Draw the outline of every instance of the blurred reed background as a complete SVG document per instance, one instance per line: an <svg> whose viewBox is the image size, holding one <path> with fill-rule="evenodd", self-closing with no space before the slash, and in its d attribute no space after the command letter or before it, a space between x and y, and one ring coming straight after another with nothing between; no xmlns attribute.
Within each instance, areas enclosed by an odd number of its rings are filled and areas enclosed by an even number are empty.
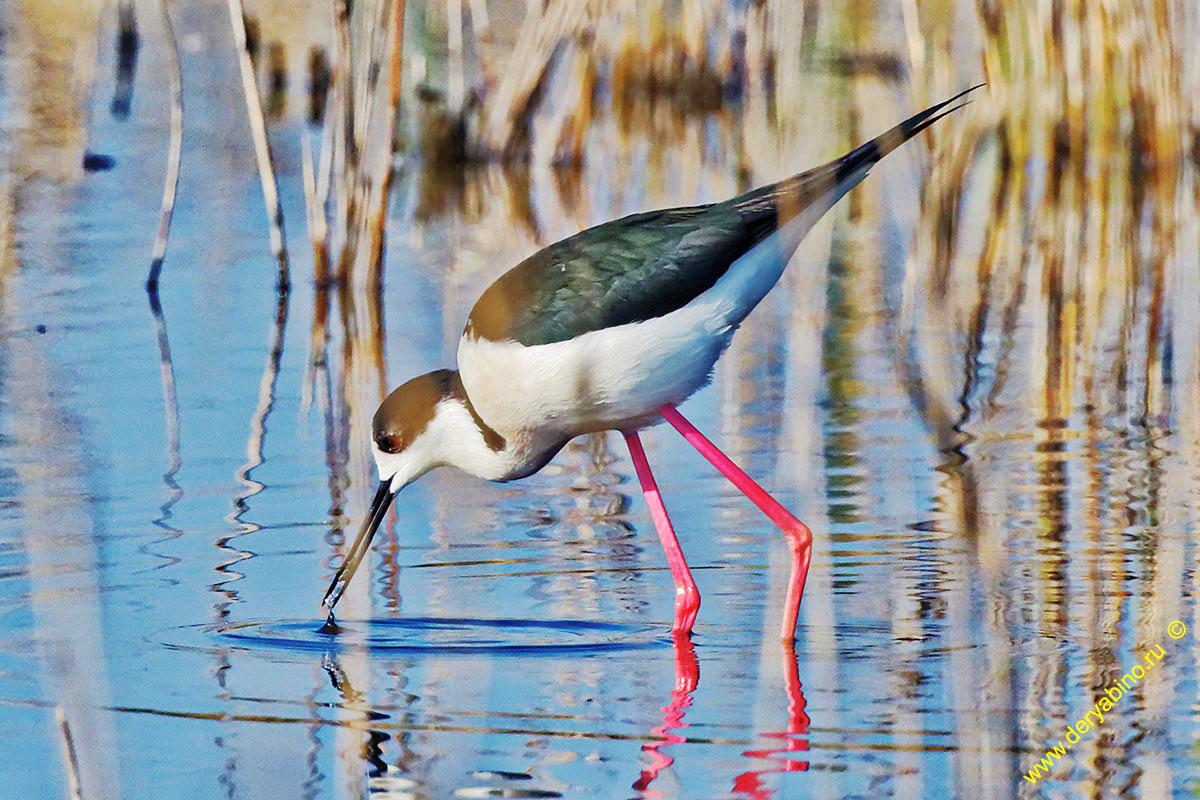
<svg viewBox="0 0 1200 800"><path fill-rule="evenodd" d="M983 635L984 654L957 654L952 704L958 748L958 785L1003 786L1075 716L1058 699L1111 684L1129 647L1154 644L1194 591L1194 549L1166 533L1195 530L1200 464L1200 288L1197 166L1200 162L1200 6L1190 0L891 0L884 2L646 0L244 2L179 3L16 0L3 14L10 62L37 66L5 74L7 130L8 168L0 196L0 287L11 298L15 262L14 223L32 179L79 180L96 106L93 66L117 40L128 68L162 61L165 11L176 17L184 61L225 21L244 19L252 103L265 111L264 186L280 181L291 238L277 236L279 301L245 468L249 498L273 396L290 304L309 294L286 290L311 281L313 307L305 393L323 420L330 488L330 556L344 544L343 525L358 520L372 470L365 442L376 402L408 375L386 373L389 350L417 337L438 337L449 364L465 315L481 288L527 254L581 228L641 209L713 201L834 157L914 111L985 80L972 103L911 145L885 183L866 182L810 239L784 283L785 296L817 298L779 316L751 317L718 376L723 437L752 462L761 420L747 415L780 358L812 387L772 398L769 436L822 449L832 471L815 514L842 523L835 466L850 458L862 483L888 481L855 414L880 382L896 386L924 425L926 439L904 444L938 454L933 520L921 524L982 586L947 567L888 606L897 638L940 619L952 647ZM612 459L597 440L573 444L560 469L591 475L576 524L626 511L627 499L610 491ZM1133 722L1127 719L1088 741L1077 757L1093 790L1110 782ZM441 293L441 330L384 330L385 306L405 303L416 285ZM1163 712L1174 696L1151 677L1137 701L1147 712ZM804 439L819 403L833 416L822 443ZM883 352L890 369L866 376L855 358ZM1071 670L1049 655L1062 640L1083 655ZM203 265L173 264L167 247L164 285ZM488 500L466 497L437 522L465 507L487 516ZM396 174L416 174L411 197L397 194ZM1016 731L989 712L1021 708ZM252 148L248 127L219 147ZM365 604L370 583L359 581L346 605ZM887 673L902 676L908 654L899 648ZM968 616L971 596L987 598L983 618ZM803 492L812 478L797 473L782 479ZM385 558L395 565L396 537L389 531ZM936 608L910 601L932 588ZM228 75L237 76L235 52L226 48ZM147 153L138 174L158 174Z"/></svg>

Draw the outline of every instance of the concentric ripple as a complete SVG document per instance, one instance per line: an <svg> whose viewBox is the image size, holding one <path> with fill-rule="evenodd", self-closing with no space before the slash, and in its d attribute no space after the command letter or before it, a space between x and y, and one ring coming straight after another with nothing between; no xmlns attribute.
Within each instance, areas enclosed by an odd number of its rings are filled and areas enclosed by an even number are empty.
<svg viewBox="0 0 1200 800"><path fill-rule="evenodd" d="M238 622L214 629L212 625L193 625L170 629L156 638L168 647L184 649L204 649L231 645L248 649L269 649L298 651L363 650L383 654L455 653L468 654L482 653L523 655L608 652L665 646L669 644L659 628L618 623L572 620L550 620L410 617L360 620L339 620L337 633L325 633L320 622L312 619Z"/></svg>

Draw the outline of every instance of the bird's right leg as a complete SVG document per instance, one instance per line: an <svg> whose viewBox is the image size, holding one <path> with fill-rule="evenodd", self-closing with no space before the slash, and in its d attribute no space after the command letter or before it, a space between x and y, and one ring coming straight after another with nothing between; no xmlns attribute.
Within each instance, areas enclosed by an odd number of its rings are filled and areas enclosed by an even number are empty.
<svg viewBox="0 0 1200 800"><path fill-rule="evenodd" d="M659 410L663 417L696 449L783 531L788 542L792 560L780 637L786 642L794 639L799 608L810 563L812 536L810 529L783 507L682 416L672 404L664 404Z"/></svg>
<svg viewBox="0 0 1200 800"><path fill-rule="evenodd" d="M676 589L673 632L690 635L700 606L700 596L676 537L637 433L631 431L623 433L631 454L640 483L670 567Z"/></svg>

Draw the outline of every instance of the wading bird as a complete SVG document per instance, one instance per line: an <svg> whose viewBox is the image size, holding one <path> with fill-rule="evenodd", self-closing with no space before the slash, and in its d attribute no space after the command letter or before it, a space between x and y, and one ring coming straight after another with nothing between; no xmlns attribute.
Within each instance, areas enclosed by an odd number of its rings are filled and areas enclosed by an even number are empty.
<svg viewBox="0 0 1200 800"><path fill-rule="evenodd" d="M792 639L811 552L811 533L684 419L675 407L710 381L714 366L739 325L777 282L792 254L813 225L884 156L953 110L969 89L914 116L835 161L717 204L644 212L593 227L540 250L498 279L482 294L470 314L457 351L458 370L440 370L416 377L390 393L373 418L373 452L381 480L365 521L323 598L332 627L333 609L364 556L396 493L434 467L452 465L488 481L510 481L537 473L572 437L618 429L626 440L676 585L674 632L690 634L701 601L645 457L637 430L665 419L786 532L794 563L784 615L783 636Z"/></svg>

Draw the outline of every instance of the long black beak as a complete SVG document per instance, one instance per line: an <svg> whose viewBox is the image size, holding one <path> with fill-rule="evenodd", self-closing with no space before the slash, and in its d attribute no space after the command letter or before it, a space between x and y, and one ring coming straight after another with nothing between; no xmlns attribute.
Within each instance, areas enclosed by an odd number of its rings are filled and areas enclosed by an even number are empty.
<svg viewBox="0 0 1200 800"><path fill-rule="evenodd" d="M331 612L345 590L369 548L371 542L381 524L394 496L390 489L390 480L380 481L378 489L365 519L363 525L325 594L321 603Z"/></svg>

